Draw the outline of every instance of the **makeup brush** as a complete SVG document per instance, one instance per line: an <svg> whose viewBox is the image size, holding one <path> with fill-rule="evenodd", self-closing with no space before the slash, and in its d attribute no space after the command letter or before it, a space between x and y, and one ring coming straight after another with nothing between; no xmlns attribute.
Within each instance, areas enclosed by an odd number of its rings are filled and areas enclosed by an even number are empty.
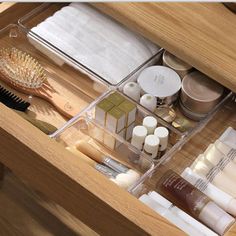
<svg viewBox="0 0 236 236"><path fill-rule="evenodd" d="M134 182L133 179L129 178L127 178L127 174L123 173L119 173L115 171L109 167L105 165L101 164L98 163L80 151L74 146L66 147L67 151L68 150L77 156L84 161L89 165L94 168L101 173L106 176L112 181L122 188L124 189L128 189Z"/></svg>
<svg viewBox="0 0 236 236"><path fill-rule="evenodd" d="M105 164L114 170L119 173L122 173L126 175L126 181L130 183L134 182L138 179L140 178L140 174L137 172L131 169L110 157L105 155L100 151L95 148L91 145L84 141L80 141L80 142L76 144L76 148L83 153L99 163Z"/></svg>
<svg viewBox="0 0 236 236"><path fill-rule="evenodd" d="M51 87L47 80L46 72L39 62L28 54L15 48L2 48L0 51L0 73L1 77L0 79L7 83L10 86L26 94L33 95L43 98L51 103L64 115L70 118L75 116L79 111L66 99Z"/></svg>

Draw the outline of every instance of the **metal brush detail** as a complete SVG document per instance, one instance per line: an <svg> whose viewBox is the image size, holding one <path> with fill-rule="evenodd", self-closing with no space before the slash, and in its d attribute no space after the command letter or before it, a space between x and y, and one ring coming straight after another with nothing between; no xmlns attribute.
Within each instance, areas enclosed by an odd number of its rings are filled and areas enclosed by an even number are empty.
<svg viewBox="0 0 236 236"><path fill-rule="evenodd" d="M16 48L2 48L0 51L0 73L8 79L14 84L17 86L20 86L28 88L37 88L41 87L43 83L46 79L46 75L43 67L32 57L28 54L19 50Z"/></svg>

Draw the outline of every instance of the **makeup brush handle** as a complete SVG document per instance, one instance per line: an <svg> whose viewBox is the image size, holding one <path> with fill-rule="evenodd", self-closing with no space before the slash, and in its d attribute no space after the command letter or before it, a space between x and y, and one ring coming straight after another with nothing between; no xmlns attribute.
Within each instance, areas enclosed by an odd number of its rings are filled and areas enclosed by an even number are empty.
<svg viewBox="0 0 236 236"><path fill-rule="evenodd" d="M64 115L69 118L71 118L78 114L81 109L84 105L85 104L81 104L77 103L76 106L73 104L68 100L63 97L64 96L56 93L54 93L52 94L47 98L57 109L58 111Z"/></svg>
<svg viewBox="0 0 236 236"><path fill-rule="evenodd" d="M72 146L68 147L65 148L68 150L77 156L88 164L93 167L96 167L97 163L93 160L78 150L77 149L75 146L70 147Z"/></svg>
<svg viewBox="0 0 236 236"><path fill-rule="evenodd" d="M84 141L82 141L77 144L76 145L77 149L83 153L99 163L103 163L104 158L104 154L95 148L91 145Z"/></svg>

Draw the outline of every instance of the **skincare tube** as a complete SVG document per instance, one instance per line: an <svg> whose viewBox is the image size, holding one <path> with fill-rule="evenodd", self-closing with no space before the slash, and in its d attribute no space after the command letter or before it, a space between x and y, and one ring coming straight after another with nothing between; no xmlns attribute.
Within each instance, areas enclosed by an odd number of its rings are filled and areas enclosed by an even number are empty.
<svg viewBox="0 0 236 236"><path fill-rule="evenodd" d="M236 149L236 129L235 131L232 127L228 127L222 135L220 136L219 141L220 141L229 146L232 148Z"/></svg>
<svg viewBox="0 0 236 236"><path fill-rule="evenodd" d="M182 172L181 176L197 188L204 193L210 198L223 209L234 216L236 216L236 199L234 198L230 195L221 190L212 184L205 180L195 173L188 167Z"/></svg>
<svg viewBox="0 0 236 236"><path fill-rule="evenodd" d="M236 164L234 163L226 156L216 148L214 144L210 144L204 153L205 158L209 161L215 166L216 166L227 175L233 179L236 180Z"/></svg>
<svg viewBox="0 0 236 236"><path fill-rule="evenodd" d="M168 170L157 183L157 188L160 193L175 205L180 208L187 212L195 218L199 220L219 234L222 235L228 230L235 221L234 218L227 213L221 208L217 205L208 197L172 170Z"/></svg>
<svg viewBox="0 0 236 236"><path fill-rule="evenodd" d="M149 192L148 195L150 197L162 206L168 209L175 215L179 218L186 222L186 223L190 225L197 230L201 232L201 235L214 236L218 235L215 233L207 227L195 219L179 208L175 206L169 201L158 193L154 191L151 192Z"/></svg>
<svg viewBox="0 0 236 236"><path fill-rule="evenodd" d="M206 179L213 184L225 192L229 194L234 197L236 196L236 192L235 187L236 189L236 183L232 180L223 172L217 167L214 167L203 155L199 155L198 157L190 167L193 171L195 173Z"/></svg>
<svg viewBox="0 0 236 236"><path fill-rule="evenodd" d="M189 225L177 216L167 209L159 204L150 197L148 195L144 194L138 199L148 206L175 225L180 229L189 235L194 236L198 236L202 234L200 232Z"/></svg>
<svg viewBox="0 0 236 236"><path fill-rule="evenodd" d="M236 163L236 149L233 148L222 142L218 140L216 140L214 144L216 148L220 151L231 160L235 163Z"/></svg>

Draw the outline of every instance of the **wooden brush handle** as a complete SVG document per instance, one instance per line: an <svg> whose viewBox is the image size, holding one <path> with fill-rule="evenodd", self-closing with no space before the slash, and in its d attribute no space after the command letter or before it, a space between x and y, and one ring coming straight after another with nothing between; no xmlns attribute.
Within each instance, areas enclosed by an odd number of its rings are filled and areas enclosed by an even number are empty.
<svg viewBox="0 0 236 236"><path fill-rule="evenodd" d="M88 143L84 141L80 141L80 142L76 144L76 148L81 152L88 156L99 163L103 163L104 158L104 154L100 151L98 150Z"/></svg>
<svg viewBox="0 0 236 236"><path fill-rule="evenodd" d="M81 107L84 107L84 104L77 103L75 107L75 105L72 105L72 102L68 100L70 99L66 99L61 95L56 93L52 93L51 96L48 96L47 99L48 100L56 107L59 112L69 118L71 118L78 114L81 109Z"/></svg>
<svg viewBox="0 0 236 236"><path fill-rule="evenodd" d="M78 150L77 149L75 146L70 147L72 146L68 147L65 148L68 150L77 156L81 159L83 160L89 165L93 167L96 167L97 163L86 155L81 152Z"/></svg>

